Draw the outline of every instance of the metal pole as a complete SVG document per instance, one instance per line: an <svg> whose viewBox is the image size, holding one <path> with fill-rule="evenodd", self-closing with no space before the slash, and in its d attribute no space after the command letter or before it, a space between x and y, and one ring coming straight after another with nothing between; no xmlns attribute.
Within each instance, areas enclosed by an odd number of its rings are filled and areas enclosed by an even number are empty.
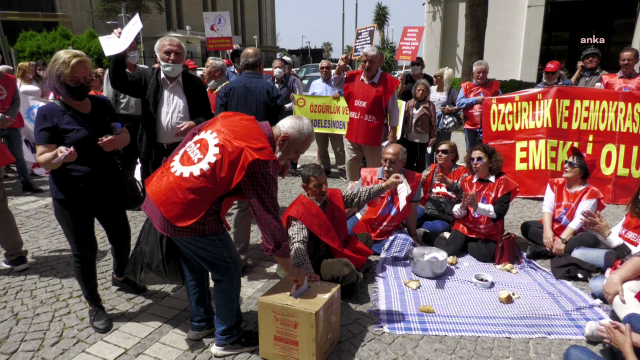
<svg viewBox="0 0 640 360"><path fill-rule="evenodd" d="M305 36L303 35L302 35L301 50L304 46L304 40Z"/></svg>
<svg viewBox="0 0 640 360"><path fill-rule="evenodd" d="M123 29L126 25L126 3L124 2L122 3L121 4L122 9L123 23Z"/></svg>
<svg viewBox="0 0 640 360"><path fill-rule="evenodd" d="M145 65L146 65L144 55L144 46L143 41L142 28L140 31L140 43L142 55L142 64Z"/></svg>
<svg viewBox="0 0 640 360"><path fill-rule="evenodd" d="M6 64L15 68L14 63L13 65L9 50L8 45L6 42L1 22L0 23L0 44L2 48L2 56L4 59Z"/></svg>
<svg viewBox="0 0 640 360"><path fill-rule="evenodd" d="M309 63L311 64L312 62L310 48L310 41L307 41L308 45L309 53Z"/></svg>
<svg viewBox="0 0 640 360"><path fill-rule="evenodd" d="M358 0L356 0L355 5L355 27L357 30L358 17L357 12L358 14Z"/></svg>
<svg viewBox="0 0 640 360"><path fill-rule="evenodd" d="M342 47L341 54L343 54L345 49L344 39L345 27L345 0L343 0L343 4L342 19Z"/></svg>

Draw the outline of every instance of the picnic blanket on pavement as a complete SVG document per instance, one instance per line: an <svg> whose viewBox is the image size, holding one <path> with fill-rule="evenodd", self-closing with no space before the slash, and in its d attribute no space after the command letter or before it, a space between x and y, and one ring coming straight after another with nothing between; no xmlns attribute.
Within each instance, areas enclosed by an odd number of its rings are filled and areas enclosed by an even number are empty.
<svg viewBox="0 0 640 360"><path fill-rule="evenodd" d="M469 255L459 257L457 266L448 266L446 273L438 279L421 278L411 272L408 257L409 251L415 246L408 236L400 233L391 237L384 249L376 269L377 287L376 311L381 325L385 331L400 334L407 334L525 338L545 337L553 339L584 339L584 326L590 320L598 321L610 317L598 306L596 301L566 281L555 279L552 274L527 258L517 267L518 274L497 270L494 265L479 262ZM471 280L475 273L488 273L494 281L493 287L487 289L479 288ZM506 305L499 302L498 293L502 290L509 290L521 296L511 304ZM421 289L413 290L403 284L403 280L420 280ZM422 304L434 306L435 314L427 314L417 311Z"/></svg>

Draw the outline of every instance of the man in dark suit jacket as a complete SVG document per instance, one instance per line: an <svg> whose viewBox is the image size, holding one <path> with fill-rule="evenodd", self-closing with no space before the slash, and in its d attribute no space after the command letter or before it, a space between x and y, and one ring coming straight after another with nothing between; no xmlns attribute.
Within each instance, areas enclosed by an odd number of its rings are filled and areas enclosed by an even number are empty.
<svg viewBox="0 0 640 360"><path fill-rule="evenodd" d="M119 92L142 100L142 116L137 140L140 151L142 182L162 164L164 158L169 157L185 135L195 126L213 118L205 84L195 75L182 71L182 66L185 60L186 48L180 40L174 37L163 37L157 41L154 48L156 60L162 65L157 68L140 69L134 73L126 72L126 51L111 57L109 72L111 86ZM115 35L120 36L120 29L114 31Z"/></svg>

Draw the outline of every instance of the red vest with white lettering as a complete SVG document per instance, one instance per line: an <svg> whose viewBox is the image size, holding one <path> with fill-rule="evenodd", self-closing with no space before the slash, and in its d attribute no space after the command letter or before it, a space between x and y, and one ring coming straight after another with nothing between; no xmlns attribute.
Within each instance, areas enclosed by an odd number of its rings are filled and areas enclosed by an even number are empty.
<svg viewBox="0 0 640 360"><path fill-rule="evenodd" d="M4 73L0 79L0 114L5 114L10 108L12 104L15 94L17 90L17 82L15 77L11 75ZM14 120L14 122L8 128L24 128L24 121L20 112L19 111Z"/></svg>
<svg viewBox="0 0 640 360"><path fill-rule="evenodd" d="M210 207L216 199L232 190L242 179L249 164L255 160L277 160L267 137L254 117L234 112L226 112L200 125L191 131L165 163L146 180L146 188L147 196L166 219L177 226L187 226L198 220ZM224 217L226 210L220 213Z"/></svg>
<svg viewBox="0 0 640 360"><path fill-rule="evenodd" d="M478 97L488 97L500 95L500 82L498 81L489 80L488 82L481 86L479 86L472 82L466 82L461 84L461 88L467 99ZM482 127L482 114L483 104L481 103L463 109L463 113L465 117L465 122L464 129L477 129Z"/></svg>
<svg viewBox="0 0 640 360"><path fill-rule="evenodd" d="M608 89L620 91L640 91L640 73L633 78L619 78L617 74L602 74L602 84L604 89Z"/></svg>
<svg viewBox="0 0 640 360"><path fill-rule="evenodd" d="M429 196L442 197L456 202L457 198L456 194L448 191L445 184L437 182L434 185L430 195L429 190L431 186L431 182L434 181L436 175L435 170L438 164L432 164L429 169L431 175L424 183L422 188L423 192L423 196L421 199L420 204L424 207ZM465 166L460 166L446 176L454 182L458 182L465 176L470 174L468 170ZM437 173L442 173L442 169L440 167Z"/></svg>
<svg viewBox="0 0 640 360"><path fill-rule="evenodd" d="M363 71L359 70L357 71L351 71L347 73L344 86L344 93L345 99L349 107L350 116L347 128L346 137L351 142L363 145L377 146L381 146L382 133L385 121L387 118L386 108L392 96L401 82L399 80L383 71L377 83L370 83L366 84L361 78Z"/></svg>
<svg viewBox="0 0 640 360"><path fill-rule="evenodd" d="M634 247L638 247L640 244L640 220L631 214L627 213L621 226L618 236L624 241Z"/></svg>
<svg viewBox="0 0 640 360"><path fill-rule="evenodd" d="M405 169L403 174L409 184L411 190L410 194L406 197L406 203L401 212L399 209L399 200L397 189L387 191L375 199L367 203L367 210L353 229L354 234L367 233L371 234L374 240L384 240L393 234L393 232L402 228L402 223L408 218L411 213L410 201L415 197L416 192L420 190L421 174ZM383 183L386 181L377 177L381 168L367 168L361 170L361 185L364 187Z"/></svg>
<svg viewBox="0 0 640 360"><path fill-rule="evenodd" d="M477 198L479 203L494 205L500 197L510 192L511 201L518 195L518 184L505 175L496 178L494 183L490 182L480 181L473 182L475 176L468 176L461 181L461 187L464 192L475 192ZM457 230L466 235L474 238L498 241L504 232L504 218L495 222L487 216L476 214L472 209L468 207L466 216L457 220L453 227L454 230Z"/></svg>
<svg viewBox="0 0 640 360"><path fill-rule="evenodd" d="M557 178L549 180L549 186L555 195L555 204L552 227L555 235L559 237L569 224L574 218L580 202L587 200L598 199L597 211L602 211L605 207L603 200L603 195L598 189L591 185L588 185L581 190L571 193L567 190L565 178ZM582 231L582 228L576 232Z"/></svg>
<svg viewBox="0 0 640 360"><path fill-rule="evenodd" d="M308 230L319 238L329 246L333 258L346 258L358 269L362 268L366 262L367 258L374 253L354 236L348 234L347 222L342 191L335 189L328 189L327 193L328 201L328 205L324 213L320 207L304 195L300 195L297 199L293 201L282 216L283 223L287 226L287 221L290 217L298 220L307 227Z"/></svg>

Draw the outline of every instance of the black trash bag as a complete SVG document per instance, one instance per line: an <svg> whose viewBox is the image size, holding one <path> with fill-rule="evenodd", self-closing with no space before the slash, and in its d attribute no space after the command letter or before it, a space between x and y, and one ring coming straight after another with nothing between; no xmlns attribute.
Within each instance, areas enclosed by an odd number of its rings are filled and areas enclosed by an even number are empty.
<svg viewBox="0 0 640 360"><path fill-rule="evenodd" d="M156 285L165 284L184 285L184 275L180 259L181 253L179 249L170 237L164 235L158 231L153 225L151 221L147 218L141 229L135 246L132 252L124 275L141 285Z"/></svg>

